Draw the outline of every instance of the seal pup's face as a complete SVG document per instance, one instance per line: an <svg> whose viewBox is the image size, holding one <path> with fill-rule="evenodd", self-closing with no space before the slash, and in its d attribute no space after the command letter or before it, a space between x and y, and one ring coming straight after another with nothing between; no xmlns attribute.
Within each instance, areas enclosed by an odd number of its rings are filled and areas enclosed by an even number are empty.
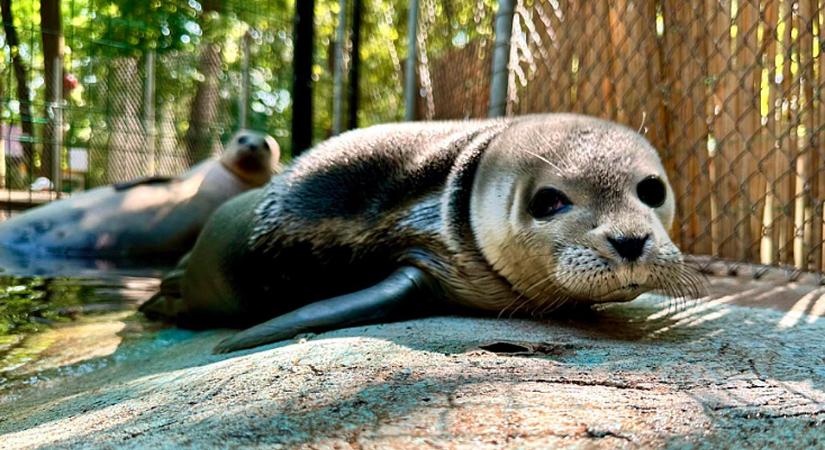
<svg viewBox="0 0 825 450"><path fill-rule="evenodd" d="M278 143L271 136L248 130L241 130L233 135L227 144L225 150L220 159L222 164L229 170L244 181L254 186L261 186L267 183L276 169L280 154Z"/></svg>
<svg viewBox="0 0 825 450"><path fill-rule="evenodd" d="M675 296L696 295L701 286L698 276L684 265L681 254L667 234L674 218L674 196L657 153L644 138L634 131L610 122L577 115L554 114L526 117L518 120L490 144L483 157L475 177L471 201L471 219L473 232L483 254L497 272L508 280L529 311L540 314L570 302L630 301L646 291L659 290Z"/></svg>

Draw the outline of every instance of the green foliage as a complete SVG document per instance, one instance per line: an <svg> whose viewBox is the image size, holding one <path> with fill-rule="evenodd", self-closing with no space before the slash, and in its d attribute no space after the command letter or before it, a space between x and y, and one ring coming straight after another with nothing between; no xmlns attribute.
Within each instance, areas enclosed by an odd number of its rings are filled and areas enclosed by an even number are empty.
<svg viewBox="0 0 825 450"><path fill-rule="evenodd" d="M248 127L267 132L276 137L285 152L289 150L288 134L291 111L290 97L292 46L291 40L293 0L147 0L63 0L63 34L65 38L65 71L79 80L79 86L67 94L64 115L64 146L90 149L91 165L87 178L87 187L106 182L106 156L112 144L113 119L122 112L112 105L112 96L125 94L137 101L135 119L140 127L132 132L142 148L148 132L144 122L147 54L155 54L155 91L154 96L156 147L164 139L172 139L178 146L189 125L189 106L203 77L198 68L204 43L217 43L221 49L221 67L219 83L219 123L215 124L224 140L238 128L244 39L249 41L250 97L248 101ZM39 0L14 0L13 4L14 20L21 42L20 51L30 72L29 84L35 124L35 145L38 155L45 147L42 130L49 118L43 116L46 78L43 73L43 60L40 35ZM0 92L0 122L19 125L19 101L11 88L15 85L11 64L11 53L0 31L0 82L4 88ZM112 73L117 61L128 58L135 60L140 73L126 85ZM24 180L15 187L25 187Z"/></svg>
<svg viewBox="0 0 825 450"><path fill-rule="evenodd" d="M219 123L215 124L224 140L239 126L244 40L249 39L249 72L248 127L273 134L278 140L285 155L289 155L291 113L293 0L62 0L66 71L78 79L80 86L66 95L65 124L65 146L91 149L92 155L87 187L106 182L106 158L112 144L113 118L124 113L113 106L112 97L127 92L139 102L136 119L143 128L147 54L155 54L155 93L154 98L156 146L170 137L179 145L189 126L190 105L203 76L198 69L203 46L208 42L221 45ZM401 120L404 115L403 73L407 49L407 0L365 0L362 34L359 125ZM476 38L491 38L496 0L475 0L470 2L421 0L420 22L426 33L426 52L431 60ZM315 21L316 33L314 67L314 140L327 138L331 131L334 52L340 0L316 0ZM44 114L45 86L40 35L39 0L14 0L13 8L21 45L19 49L31 71L30 84L34 115ZM0 122L19 124L19 111L14 94L10 50L0 34L0 83L3 87L0 104ZM114 82L113 66L123 58L134 58L139 73L124 86ZM38 154L46 144L38 140L47 117L35 117L35 143ZM141 139L148 129L139 129L135 139Z"/></svg>
<svg viewBox="0 0 825 450"><path fill-rule="evenodd" d="M79 283L68 283L63 279L51 280L40 278L6 277L0 279L0 336L23 333L30 333L36 331L46 323L61 322L69 319L63 311L70 307L83 304L83 294L90 289Z"/></svg>

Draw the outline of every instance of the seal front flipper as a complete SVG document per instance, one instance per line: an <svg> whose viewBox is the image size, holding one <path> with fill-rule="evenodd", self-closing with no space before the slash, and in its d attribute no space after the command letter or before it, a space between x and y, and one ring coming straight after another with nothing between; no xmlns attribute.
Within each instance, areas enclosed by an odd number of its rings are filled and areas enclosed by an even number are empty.
<svg viewBox="0 0 825 450"><path fill-rule="evenodd" d="M162 279L159 291L137 309L148 318L152 320L164 319L165 320L173 320L184 312L186 308L181 292L181 282L190 258L191 253L187 253L181 259L175 269L166 274Z"/></svg>
<svg viewBox="0 0 825 450"><path fill-rule="evenodd" d="M437 283L430 275L415 267L407 266L397 270L384 280L368 288L352 293L330 298L312 303L240 332L218 344L214 349L214 353L226 353L288 339L305 332L317 332L349 326L360 325L396 319L404 319L422 315L430 309L422 306L429 302L438 292Z"/></svg>

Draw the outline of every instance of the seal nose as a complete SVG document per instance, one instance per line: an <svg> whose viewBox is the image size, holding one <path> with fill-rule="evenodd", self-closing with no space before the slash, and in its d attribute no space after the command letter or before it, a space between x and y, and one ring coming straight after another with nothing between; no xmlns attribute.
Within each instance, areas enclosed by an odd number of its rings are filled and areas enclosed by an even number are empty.
<svg viewBox="0 0 825 450"><path fill-rule="evenodd" d="M642 237L619 237L615 238L611 237L607 237L607 239L619 255L629 261L635 261L643 254L645 245L650 235L649 234Z"/></svg>

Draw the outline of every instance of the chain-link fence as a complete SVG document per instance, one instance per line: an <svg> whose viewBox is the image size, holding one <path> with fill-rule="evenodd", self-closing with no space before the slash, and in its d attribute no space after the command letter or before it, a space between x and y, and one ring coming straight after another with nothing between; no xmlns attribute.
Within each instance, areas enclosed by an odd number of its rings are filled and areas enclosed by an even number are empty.
<svg viewBox="0 0 825 450"><path fill-rule="evenodd" d="M35 0L2 0L3 29L0 35L0 133L0 204L5 212L30 206L64 193L143 176L180 174L194 162L220 152L229 135L241 127L262 130L283 139L289 126L289 98L291 14L285 1L246 2L227 0L180 0L157 2L66 0L59 2L39 2ZM286 148L288 140L279 139Z"/></svg>
<svg viewBox="0 0 825 450"><path fill-rule="evenodd" d="M612 119L642 130L662 155L678 197L678 216L672 233L685 252L712 255L734 260L786 265L817 271L823 270L823 204L825 189L823 134L825 130L825 109L821 94L825 81L822 30L825 20L825 2L785 0L724 0L704 2L622 0L616 1L518 0L515 7L509 66L508 114L554 111L574 111ZM422 54L421 86L431 98L419 114L423 118L484 116L483 92L463 95L462 85L475 89L489 80L488 62L477 63L488 54L492 38L484 34L438 55ZM423 7L424 22L433 15Z"/></svg>
<svg viewBox="0 0 825 450"><path fill-rule="evenodd" d="M678 197L678 216L672 234L685 252L823 271L823 174L825 111L820 93L825 81L825 60L821 55L825 0L726 0L694 2L667 0L513 0L514 8L505 110L509 114L569 110L604 117L641 129L662 154ZM269 132L288 148L293 1L180 0L159 2L68 0L62 1L64 64L48 64L50 30L36 0L0 0L0 6L11 4L12 18L4 20L0 77L0 122L4 155L0 160L0 202L9 207L17 195L32 202L37 177L58 174L56 190L69 191L142 175L179 173L192 162L220 150L220 143L242 124ZM416 38L416 118L425 119L484 117L488 114L498 0L420 0ZM407 0L366 0L362 34L359 118L361 126L403 118ZM352 61L350 30L336 27L342 17L340 0L315 1L314 139L330 136L334 114L334 58L342 47L344 71ZM16 28L16 43L11 42L10 23ZM22 21L23 16L39 18L42 22ZM58 166L49 155L60 153Z"/></svg>

